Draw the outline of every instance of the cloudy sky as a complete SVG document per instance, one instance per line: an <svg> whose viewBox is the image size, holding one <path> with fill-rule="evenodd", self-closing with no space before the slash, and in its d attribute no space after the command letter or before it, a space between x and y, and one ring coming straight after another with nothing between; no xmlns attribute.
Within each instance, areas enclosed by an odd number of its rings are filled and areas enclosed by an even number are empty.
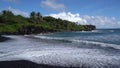
<svg viewBox="0 0 120 68"><path fill-rule="evenodd" d="M60 18L66 20L72 21L77 23L80 24L89 24L96 25L97 28L120 28L120 0L0 0L0 11L7 9L7 10L11 10L14 14L18 15L19 14L26 17L29 17L30 12L34 11L39 12L41 12L42 15L47 16L48 16L48 15L56 18Z"/></svg>

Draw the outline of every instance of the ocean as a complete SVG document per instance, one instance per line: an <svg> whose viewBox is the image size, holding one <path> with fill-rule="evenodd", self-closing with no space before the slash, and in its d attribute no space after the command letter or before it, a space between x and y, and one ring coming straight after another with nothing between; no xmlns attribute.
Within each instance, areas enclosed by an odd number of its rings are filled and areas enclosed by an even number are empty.
<svg viewBox="0 0 120 68"><path fill-rule="evenodd" d="M72 40L81 41L96 42L108 44L106 43L111 44L113 44L120 45L120 29L100 29L98 30L88 31L84 31L80 32L82 31L76 32L64 32L56 33L45 35L42 36L45 38L54 39L58 40L57 39Z"/></svg>
<svg viewBox="0 0 120 68"><path fill-rule="evenodd" d="M96 29L98 30L89 31L85 31L61 32L45 34L31 35L27 35L23 36L19 35L20 36L12 35L3 35L6 37L12 38L11 39L4 42L0 42L0 61L4 61L21 60L28 60L34 62L38 64L43 64L59 66L68 67L78 67L78 68L83 66L87 68L120 68L120 29Z"/></svg>

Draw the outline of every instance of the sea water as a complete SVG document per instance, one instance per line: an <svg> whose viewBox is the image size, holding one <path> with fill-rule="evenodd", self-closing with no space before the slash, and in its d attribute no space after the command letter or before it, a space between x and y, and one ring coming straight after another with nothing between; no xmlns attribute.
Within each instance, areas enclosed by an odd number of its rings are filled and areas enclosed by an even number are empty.
<svg viewBox="0 0 120 68"><path fill-rule="evenodd" d="M84 31L66 32L60 32L47 34L41 35L42 34L38 35L22 36L17 36L13 35L5 36L10 38L12 39L5 42L1 42L0 45L0 61L17 60L27 60L40 64L44 64L62 66L71 67L82 67L82 66L90 68L120 68L120 30L118 29L97 29L99 30L88 31Z"/></svg>
<svg viewBox="0 0 120 68"><path fill-rule="evenodd" d="M45 35L44 34L44 38L46 35L46 38L56 38L61 39L59 38L66 39L71 40L69 39L74 40L78 40L89 41L93 42L91 41L96 42L106 43L120 45L120 29L100 29L98 30L88 31L84 31L70 32L64 32L56 33Z"/></svg>

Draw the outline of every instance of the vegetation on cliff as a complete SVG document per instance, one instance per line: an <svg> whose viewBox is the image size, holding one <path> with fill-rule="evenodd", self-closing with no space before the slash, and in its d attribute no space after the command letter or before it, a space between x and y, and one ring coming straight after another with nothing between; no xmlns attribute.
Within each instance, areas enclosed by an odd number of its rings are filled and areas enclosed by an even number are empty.
<svg viewBox="0 0 120 68"><path fill-rule="evenodd" d="M14 15L11 11L5 10L1 12L0 15L0 34L36 34L46 32L44 33L49 32L53 32L68 31L80 31L84 30L87 31L94 30L96 27L93 25L78 25L73 22L72 22L65 20L60 19L56 19L52 17L48 16L43 17L38 11L38 13L34 12L31 12L30 17L28 18L24 17L20 15Z"/></svg>

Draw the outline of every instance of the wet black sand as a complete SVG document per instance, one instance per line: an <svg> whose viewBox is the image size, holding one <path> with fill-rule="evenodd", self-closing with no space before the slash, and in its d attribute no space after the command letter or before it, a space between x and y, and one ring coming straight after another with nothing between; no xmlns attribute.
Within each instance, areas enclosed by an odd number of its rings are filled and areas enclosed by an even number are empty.
<svg viewBox="0 0 120 68"><path fill-rule="evenodd" d="M85 55L85 59L87 59L86 56L90 57L90 59L86 60L85 61L86 62L90 60L92 61L88 63L81 62L81 63L77 61L79 61L82 59L75 60L68 56L67 57L67 58L71 58L67 61L71 60L70 61L71 64L69 64L69 62L68 63L69 65L66 65L70 67L60 67L63 66L67 66L65 65L58 66L54 64L53 64L54 66L48 64L47 66L45 63L41 64L33 63L35 62L27 61L30 59L25 59L27 60L21 58L19 61L19 59L17 60L6 61L6 58L2 59L1 57L0 60L1 58L0 63L0 68L120 68L119 57L120 52L119 50L115 50L112 48L109 49L109 47L102 47L102 49L99 45L99 49L97 46L91 47L90 46L89 44L89 47L84 45L84 50L86 51L87 48L92 48L87 52L82 51L82 53L76 58L80 58L78 57L80 56L84 53L85 54L89 54L87 55ZM23 51L29 48L32 49L30 48L35 48L35 52L37 51L36 49L38 48L42 50L43 49L44 51L44 48L48 48L50 45L54 43L56 45L54 46L59 46L56 44L62 43L64 42L51 40L46 39L44 40L37 38L38 39L31 37L27 36L23 37L25 36L5 36L8 37L11 39L13 39L12 41L2 42L1 46L1 55L3 51L4 54L4 51L7 52L5 51L7 50L3 50L9 48L8 50L11 52L14 51L12 52L19 50L23 50ZM100 53L95 53L95 55L93 55L93 58L89 56L94 53L93 51L94 51L96 52L97 51L92 49L96 49L99 51L100 49ZM42 60L45 61L49 61L49 56L48 59L46 58L41 59L37 58L35 59L40 61ZM31 56L30 54L34 54L32 53L31 53L32 51L31 49L29 54L27 55L27 53L20 54L22 55L25 56ZM41 44L41 41L43 45L44 43L51 44L49 45L45 45L43 46L38 44ZM76 55L80 53L78 53L76 54L77 51L75 51L73 55ZM51 60L55 60L53 61L54 62L59 63L55 61L57 61L58 60L56 60L53 59L55 58L51 59ZM104 56L102 60L101 57L98 56L101 56L102 55ZM96 60L96 59L100 59L99 58L103 61ZM60 60L61 64L65 62L61 61ZM11 55L13 54L7 54L9 58L9 55ZM5 48L3 47L2 46L6 46ZM14 54L13 55L17 55L18 54ZM6 45L11 44L8 46ZM19 54L22 52L18 53L20 52L17 53ZM57 54L56 51L55 54ZM91 52L92 53L91 54L89 53ZM73 64L72 61L72 59L73 60ZM25 45L30 45L28 46ZM39 47L36 46L41 46ZM25 49L22 48L24 47ZM43 48L40 47L45 47ZM59 48L59 47L55 47L58 48ZM17 57L12 57L15 58ZM7 38L6 40L8 40ZM62 48L61 46L60 48ZM81 48L83 48L82 46ZM65 49L67 49L66 47ZM91 51L92 50L93 50L92 52ZM38 54L40 54L39 52ZM96 56L97 54L97 58ZM59 58L58 56L57 58ZM64 56L63 58L65 58ZM31 59L33 58L29 58ZM62 59L61 57L60 59ZM23 46L20 46L21 45ZM32 47L29 47L30 46ZM53 48L54 50L54 47ZM64 52L64 49L63 50ZM49 50L48 51L49 53ZM43 53L44 55L44 52ZM84 57L83 58L84 60ZM110 59L112 60L109 60ZM75 64L77 65L74 65ZM76 67L73 67L74 66Z"/></svg>
<svg viewBox="0 0 120 68"><path fill-rule="evenodd" d="M42 64L38 64L25 60L18 60L14 61L0 61L0 68L77 68L75 67L67 67L55 66ZM84 68L86 67L82 67L80 68Z"/></svg>
<svg viewBox="0 0 120 68"><path fill-rule="evenodd" d="M9 40L10 38L5 37L1 36L0 37L0 42L3 42Z"/></svg>

